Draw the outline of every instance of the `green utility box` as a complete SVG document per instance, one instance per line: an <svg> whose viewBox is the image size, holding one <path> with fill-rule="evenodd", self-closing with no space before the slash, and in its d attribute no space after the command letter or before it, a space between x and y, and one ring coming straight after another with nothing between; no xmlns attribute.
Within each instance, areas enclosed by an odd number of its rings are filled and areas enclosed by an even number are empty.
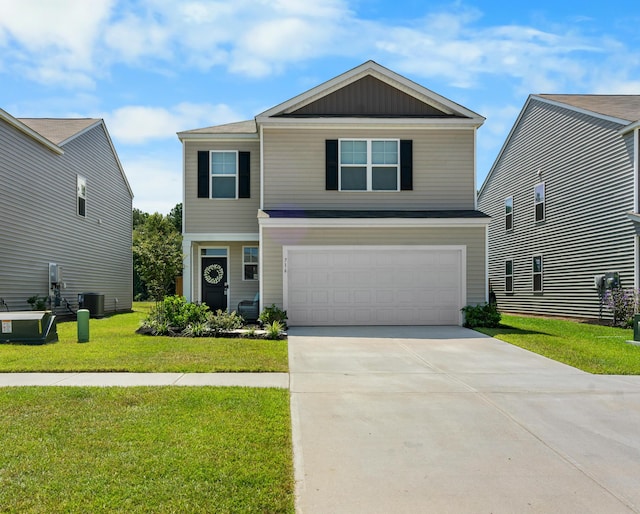
<svg viewBox="0 0 640 514"><path fill-rule="evenodd" d="M58 337L56 323L56 316L49 311L17 311L15 312L4 312L0 313L0 343L7 343L44 344L58 341Z"/></svg>
<svg viewBox="0 0 640 514"><path fill-rule="evenodd" d="M634 341L640 341L640 314L636 314L633 318Z"/></svg>

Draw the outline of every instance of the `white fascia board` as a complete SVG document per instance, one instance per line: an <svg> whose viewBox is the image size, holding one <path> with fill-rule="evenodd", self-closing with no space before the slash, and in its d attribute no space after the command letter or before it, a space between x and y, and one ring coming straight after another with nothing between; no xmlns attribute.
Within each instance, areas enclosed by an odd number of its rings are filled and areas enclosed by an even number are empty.
<svg viewBox="0 0 640 514"><path fill-rule="evenodd" d="M185 233L183 236L183 241L194 242L231 242L254 241L259 241L259 233Z"/></svg>
<svg viewBox="0 0 640 514"><path fill-rule="evenodd" d="M640 128L640 120L638 120L626 126L619 130L619 134L623 136L639 128Z"/></svg>
<svg viewBox="0 0 640 514"><path fill-rule="evenodd" d="M244 134L224 133L222 134L188 134L178 135L179 141L201 142L222 141L237 141L258 140L259 136L258 133Z"/></svg>
<svg viewBox="0 0 640 514"><path fill-rule="evenodd" d="M18 130L32 138L58 155L64 155L64 150L43 136L15 118L5 111L0 108L0 118Z"/></svg>
<svg viewBox="0 0 640 514"><path fill-rule="evenodd" d="M529 95L517 118L509 132L495 160L486 176L484 181L477 194L478 200L482 195L485 187L488 183L497 165L501 161L502 156L509 144L510 140L519 124L531 101L534 95Z"/></svg>
<svg viewBox="0 0 640 514"><path fill-rule="evenodd" d="M78 137L88 132L94 128L99 125L104 125L104 121L102 119L98 119L94 123L75 133L63 141L59 142L59 146L63 146L68 143L72 141ZM106 126L105 131L106 133Z"/></svg>
<svg viewBox="0 0 640 514"><path fill-rule="evenodd" d="M467 128L474 129L483 125L484 119L454 118L354 118L349 117L341 118L316 117L308 118L279 117L257 121L261 126L267 128L300 128L335 129L346 128L355 129L359 128L372 129L377 128L387 130L391 128L432 129L454 129Z"/></svg>
<svg viewBox="0 0 640 514"><path fill-rule="evenodd" d="M366 76L372 76L432 106L450 114L457 114L471 118L485 120L482 116L396 73L370 60L348 71L262 113L256 119L260 122L267 118L280 114L294 111L342 88Z"/></svg>
<svg viewBox="0 0 640 514"><path fill-rule="evenodd" d="M66 140L63 144L65 144L79 135L84 133L96 127L97 126L101 125L103 129L109 145L115 159L120 172L123 179L132 199L134 198L134 194L125 172L116 150L110 135L108 131L105 123L103 118L96 123L90 126Z"/></svg>
<svg viewBox="0 0 640 514"><path fill-rule="evenodd" d="M597 112L582 108L558 101L541 97L537 95L531 95L532 98L538 101L559 107L568 110L587 115L626 126L630 121L619 118L602 114Z"/></svg>
<svg viewBox="0 0 640 514"><path fill-rule="evenodd" d="M490 218L260 218L259 216L258 220L260 227L288 228L296 228L300 227L313 228L332 228L349 227L356 228L379 227L405 227L476 227L487 226L490 222Z"/></svg>

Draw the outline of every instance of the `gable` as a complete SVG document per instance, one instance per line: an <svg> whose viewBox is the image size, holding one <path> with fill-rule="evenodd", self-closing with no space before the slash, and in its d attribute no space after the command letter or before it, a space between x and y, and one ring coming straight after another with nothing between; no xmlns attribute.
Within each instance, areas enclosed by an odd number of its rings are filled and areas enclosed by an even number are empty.
<svg viewBox="0 0 640 514"><path fill-rule="evenodd" d="M286 117L317 116L380 117L449 117L452 116L392 86L375 77L368 75L290 113L281 115Z"/></svg>

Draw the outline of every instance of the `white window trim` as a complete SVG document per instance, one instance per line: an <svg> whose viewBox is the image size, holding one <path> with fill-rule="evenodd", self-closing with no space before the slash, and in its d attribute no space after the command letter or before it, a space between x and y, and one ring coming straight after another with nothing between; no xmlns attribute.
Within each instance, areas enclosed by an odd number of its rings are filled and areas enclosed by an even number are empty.
<svg viewBox="0 0 640 514"><path fill-rule="evenodd" d="M509 232L514 230L513 229L514 225L513 226L514 218L514 203L513 196L509 196L504 199L505 214L505 231ZM509 200L511 200L511 212L509 213L506 212L507 202ZM506 221L510 215L511 219L511 228L507 228L507 224Z"/></svg>
<svg viewBox="0 0 640 514"><path fill-rule="evenodd" d="M234 200L239 198L239 150L211 150L209 158L209 170L210 192L210 198L216 200ZM213 174L213 153L235 153L235 174ZM234 177L235 181L235 197L231 198L224 198L214 197L213 179L218 177Z"/></svg>
<svg viewBox="0 0 640 514"><path fill-rule="evenodd" d="M542 222L546 220L546 182L538 182L534 187L534 221L537 223ZM543 187L543 200L540 202L536 200L536 193L535 195L536 190L541 184ZM539 204L543 204L543 214L542 219L536 219L536 209Z"/></svg>
<svg viewBox="0 0 640 514"><path fill-rule="evenodd" d="M392 138L343 138L339 140L338 153L338 189L340 192L359 193L378 193L399 192L401 176L400 172L401 168L400 157L400 139ZM367 142L367 162L365 165L361 164L350 164L342 165L341 158L342 143L348 141L363 141ZM397 150L398 160L397 164L392 165L388 164L372 164L372 143L374 141L395 142L397 145ZM367 188L363 190L358 190L342 189L342 166L349 167L366 167L366 176ZM372 189L372 185L373 167L377 167L396 168L396 180L397 188L394 190L389 189L385 190L376 190Z"/></svg>
<svg viewBox="0 0 640 514"><path fill-rule="evenodd" d="M531 263L532 269L531 267L532 277L532 292L536 293L540 293L544 291L544 256L541 254L537 254L532 256ZM540 257L540 266L541 272L534 272L534 260L536 257ZM540 274L540 289L535 289L535 276Z"/></svg>
<svg viewBox="0 0 640 514"><path fill-rule="evenodd" d="M87 182L85 177L81 175L77 175L77 186L76 209L76 215L82 218L87 218L87 197L86 192L87 186ZM84 199L84 215L80 214L80 199ZM81 195L81 185L84 185L85 192Z"/></svg>
<svg viewBox="0 0 640 514"><path fill-rule="evenodd" d="M260 256L259 258L260 253L258 245L243 245L242 248L242 268L241 272L243 281L251 282L255 282L259 281L260 263ZM255 263L251 262L245 262L245 248L255 248L258 252L257 257L259 261ZM245 265L256 265L258 268L258 278L250 279L245 279Z"/></svg>
<svg viewBox="0 0 640 514"><path fill-rule="evenodd" d="M504 271L504 275L505 293L513 293L514 291L514 286L513 282L514 280L514 260L512 259L507 259L505 260ZM511 262L511 274L507 274L507 268L506 264L507 262ZM511 289L507 289L507 278L511 276Z"/></svg>

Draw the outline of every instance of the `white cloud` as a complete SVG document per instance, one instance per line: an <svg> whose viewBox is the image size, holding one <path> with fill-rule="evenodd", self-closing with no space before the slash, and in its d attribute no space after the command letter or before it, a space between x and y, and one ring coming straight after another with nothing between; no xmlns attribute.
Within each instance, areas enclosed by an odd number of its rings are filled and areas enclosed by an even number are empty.
<svg viewBox="0 0 640 514"><path fill-rule="evenodd" d="M101 32L101 27L108 19L114 0L29 0L0 0L0 35L0 45L5 46L13 43L15 47L0 53L0 61L10 56L18 62L21 67L26 69L31 78L45 83L50 80L85 87L93 83L87 76L92 71L96 71L93 56L94 45ZM56 75L52 62L59 71ZM65 76L65 72L71 72L72 76Z"/></svg>
<svg viewBox="0 0 640 514"><path fill-rule="evenodd" d="M178 203L182 201L182 167L180 155L180 151L167 153L166 157L138 154L130 157L119 153L123 167L134 194L134 207L150 213L157 212L166 214Z"/></svg>
<svg viewBox="0 0 640 514"><path fill-rule="evenodd" d="M122 107L109 114L104 115L108 129L113 138L119 142L127 144L140 144L151 140L168 139L175 139L178 131L232 122L241 121L242 117L225 104L212 105L208 104L196 104L184 102L170 108L135 105Z"/></svg>

